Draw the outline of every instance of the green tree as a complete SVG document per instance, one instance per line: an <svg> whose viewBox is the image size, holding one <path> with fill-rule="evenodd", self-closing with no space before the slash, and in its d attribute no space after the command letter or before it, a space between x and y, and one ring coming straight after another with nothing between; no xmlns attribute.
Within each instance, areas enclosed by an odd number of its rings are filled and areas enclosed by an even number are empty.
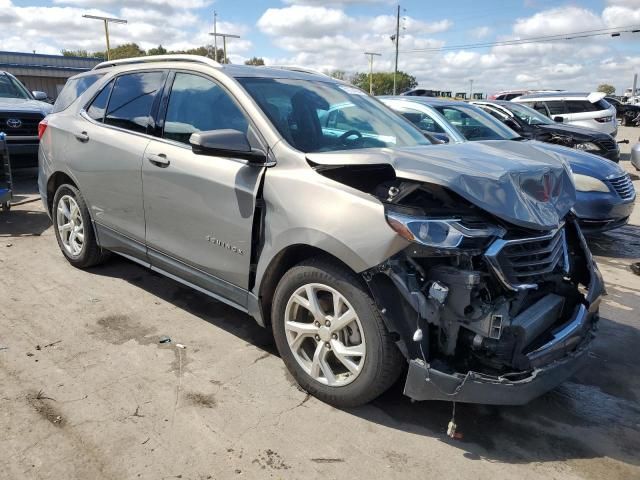
<svg viewBox="0 0 640 480"><path fill-rule="evenodd" d="M346 80L347 78L346 72L342 70L336 70L338 69L331 71L327 74L333 78L340 80Z"/></svg>
<svg viewBox="0 0 640 480"><path fill-rule="evenodd" d="M244 64L247 65L261 66L265 65L264 59L260 57L255 57L255 56L245 61Z"/></svg>
<svg viewBox="0 0 640 480"><path fill-rule="evenodd" d="M597 91L600 92L604 93L607 95L611 95L615 94L615 87L609 84L603 83L598 86Z"/></svg>
<svg viewBox="0 0 640 480"><path fill-rule="evenodd" d="M372 76L373 93L376 95L388 95L393 94L393 84L394 72L375 72ZM417 86L417 82L414 76L398 70L397 77L397 94L401 93ZM369 91L369 73L356 73L352 79L352 83L356 86L366 91Z"/></svg>
<svg viewBox="0 0 640 480"><path fill-rule="evenodd" d="M127 43L110 49L110 60L123 59L144 56L146 55L146 52L142 49L135 43Z"/></svg>
<svg viewBox="0 0 640 480"><path fill-rule="evenodd" d="M147 55L150 56L159 55L163 55L168 53L168 52L161 44L156 48L152 48L147 51Z"/></svg>
<svg viewBox="0 0 640 480"><path fill-rule="evenodd" d="M205 46L184 50L170 51L166 53L173 54L182 54L197 55L207 57L213 59L215 58L214 53L214 48L205 47ZM218 61L223 63L224 53L223 49L219 48L218 51ZM230 63L227 58L225 63Z"/></svg>

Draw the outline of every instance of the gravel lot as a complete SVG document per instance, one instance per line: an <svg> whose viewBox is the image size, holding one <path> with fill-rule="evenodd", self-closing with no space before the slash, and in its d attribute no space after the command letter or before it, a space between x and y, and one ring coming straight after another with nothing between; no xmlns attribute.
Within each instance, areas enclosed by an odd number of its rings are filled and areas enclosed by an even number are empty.
<svg viewBox="0 0 640 480"><path fill-rule="evenodd" d="M436 402L412 403L401 394L401 383L371 405L351 410L337 410L298 391L278 357L268 334L247 316L119 257L88 272L72 268L59 252L51 225L38 200L15 207L10 213L0 216L0 479L76 479L367 478L487 478L562 478L625 479L640 478L640 381L637 353L640 343L640 277L633 274L628 265L640 259L640 206L628 226L590 241L610 291L603 304L601 327L588 367L569 382L527 406L505 408L458 405L456 420L463 439L451 440L444 434L451 415L451 404ZM35 178L22 174L18 179L18 201L35 198ZM640 129L622 128L618 137L636 142ZM173 338L173 344L158 344L163 334ZM638 172L634 172L636 189L640 191ZM628 160L623 166L632 173Z"/></svg>

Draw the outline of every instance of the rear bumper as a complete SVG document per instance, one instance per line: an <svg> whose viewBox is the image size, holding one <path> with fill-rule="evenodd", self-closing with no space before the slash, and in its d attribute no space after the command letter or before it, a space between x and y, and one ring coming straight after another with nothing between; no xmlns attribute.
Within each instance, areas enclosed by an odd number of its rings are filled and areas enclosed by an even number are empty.
<svg viewBox="0 0 640 480"><path fill-rule="evenodd" d="M489 375L471 371L465 373L446 373L432 368L419 358L411 359L404 390L405 395L415 400L438 400L499 405L522 405L551 390L570 377L582 367L594 335L592 331L597 320L601 298L605 291L602 277L595 264L582 235L578 232L581 245L585 252L590 274L586 303L578 305L570 319L552 332L551 338L546 343L535 350L526 354L531 370L504 375Z"/></svg>

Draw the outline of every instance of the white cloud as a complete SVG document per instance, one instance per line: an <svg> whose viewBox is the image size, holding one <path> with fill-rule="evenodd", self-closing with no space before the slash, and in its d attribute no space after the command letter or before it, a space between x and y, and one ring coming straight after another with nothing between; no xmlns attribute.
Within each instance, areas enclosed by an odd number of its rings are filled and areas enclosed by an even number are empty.
<svg viewBox="0 0 640 480"><path fill-rule="evenodd" d="M517 19L513 29L514 34L523 37L534 37L561 34L573 32L604 28L604 23L601 17L600 17L590 10L573 6L568 7L556 8L537 13L530 17Z"/></svg>
<svg viewBox="0 0 640 480"><path fill-rule="evenodd" d="M340 33L348 28L353 21L343 10L339 9L322 7L293 5L285 8L268 8L257 22L258 27L265 33L276 36L318 37Z"/></svg>
<svg viewBox="0 0 640 480"><path fill-rule="evenodd" d="M10 0L0 0L0 44L4 50L27 51L35 50L39 53L59 53L63 49L71 50L84 49L91 51L100 51L105 49L102 23L82 18L84 13L125 18L130 22L125 25L112 25L110 29L111 44L115 46L133 41L145 50L161 44L168 49L186 49L214 43L208 33L211 28L209 21L204 21L192 11L210 2L202 0L127 0L123 2L104 0L91 1L79 0L57 0L59 6L45 7L22 7L14 5ZM240 54L250 50L252 45L248 38L228 41L228 53ZM249 31L249 26L220 21L220 31L243 35ZM109 11L78 7L89 4L110 7ZM79 5L62 7L61 3ZM172 22L166 22L169 16Z"/></svg>
<svg viewBox="0 0 640 480"><path fill-rule="evenodd" d="M471 36L476 39L483 39L487 37L491 34L493 30L490 27L486 26L480 26L482 27L478 27L471 30Z"/></svg>

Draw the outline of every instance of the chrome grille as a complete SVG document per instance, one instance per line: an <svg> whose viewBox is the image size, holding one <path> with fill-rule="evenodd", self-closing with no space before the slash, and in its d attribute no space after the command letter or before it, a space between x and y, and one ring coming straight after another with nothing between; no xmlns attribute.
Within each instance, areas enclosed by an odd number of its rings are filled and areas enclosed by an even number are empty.
<svg viewBox="0 0 640 480"><path fill-rule="evenodd" d="M511 290L520 290L530 288L536 288L538 283L543 280L545 276L561 268L568 269L568 255L564 227L544 236L521 239L505 240L500 239L495 241L486 252L485 257L503 284Z"/></svg>
<svg viewBox="0 0 640 480"><path fill-rule="evenodd" d="M603 140L599 140L595 143L605 150L615 150L617 145L615 141L611 139L607 139Z"/></svg>
<svg viewBox="0 0 640 480"><path fill-rule="evenodd" d="M625 174L625 175L615 178L607 180L614 189L622 199L629 199L633 197L635 193L635 190L629 174Z"/></svg>
<svg viewBox="0 0 640 480"><path fill-rule="evenodd" d="M0 131L4 132L9 136L37 136L38 132L38 124L44 118L40 113L20 112L0 112ZM12 128L7 125L7 121L11 119L15 119L19 120L21 124L18 128Z"/></svg>

